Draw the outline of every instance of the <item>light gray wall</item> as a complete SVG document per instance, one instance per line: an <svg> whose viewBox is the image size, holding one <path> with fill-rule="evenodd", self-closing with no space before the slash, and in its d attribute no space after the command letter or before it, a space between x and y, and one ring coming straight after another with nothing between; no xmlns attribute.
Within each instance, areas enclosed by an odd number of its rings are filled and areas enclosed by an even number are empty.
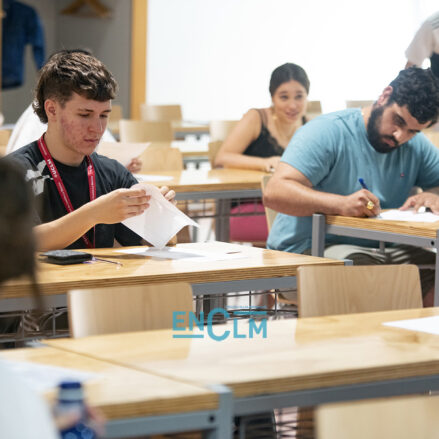
<svg viewBox="0 0 439 439"><path fill-rule="evenodd" d="M112 10L112 16L107 19L61 15L60 11L70 4L72 0L20 0L36 9L43 24L45 35L47 57L56 50L63 49L87 48L98 58L103 61L115 77L119 84L119 93L114 102L122 105L124 116L128 117L129 109L130 61L130 44L131 0L102 0L102 4L104 4ZM24 85L16 89L2 92L2 108L5 118L5 123L14 123L20 115L32 100L32 92L37 75L36 68L32 58L30 45L26 50L26 60L25 64L26 78Z"/></svg>

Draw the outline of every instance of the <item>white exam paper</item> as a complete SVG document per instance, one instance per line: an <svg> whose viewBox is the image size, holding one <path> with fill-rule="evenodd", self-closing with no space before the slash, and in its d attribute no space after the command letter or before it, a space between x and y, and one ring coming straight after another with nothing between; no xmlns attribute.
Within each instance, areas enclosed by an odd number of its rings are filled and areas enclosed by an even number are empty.
<svg viewBox="0 0 439 439"><path fill-rule="evenodd" d="M160 175L137 174L134 174L134 176L138 181L153 182L159 182L172 180L173 178L172 176Z"/></svg>
<svg viewBox="0 0 439 439"><path fill-rule="evenodd" d="M109 142L100 142L97 153L118 161L125 167L130 163L132 159L139 157L145 150L149 146L150 142L142 143L131 143Z"/></svg>
<svg viewBox="0 0 439 439"><path fill-rule="evenodd" d="M430 212L418 213L413 210L402 211L395 209L391 209L393 210L385 211L380 213L379 219L390 220L404 221L419 222L429 222L427 223L439 221L439 215L434 214Z"/></svg>
<svg viewBox="0 0 439 439"><path fill-rule="evenodd" d="M239 251L223 252L211 252L195 249L186 249L177 247L165 247L160 249L148 247L137 247L132 249L127 249L115 250L118 252L128 254L134 254L164 259L182 260L186 259L192 262L209 261L215 261L231 259L236 259L245 257L244 253Z"/></svg>
<svg viewBox="0 0 439 439"><path fill-rule="evenodd" d="M426 332L432 334L439 335L439 316L428 317L415 319L403 320L383 323L383 325L388 326L395 327L408 330Z"/></svg>
<svg viewBox="0 0 439 439"><path fill-rule="evenodd" d="M151 196L149 203L150 206L141 214L127 219L122 222L127 227L132 230L155 247L162 248L166 245L173 236L185 226L190 225L197 227L199 226L191 219L177 208L174 204L166 200L157 187L149 184L138 184L131 187L144 189L146 194Z"/></svg>
<svg viewBox="0 0 439 439"><path fill-rule="evenodd" d="M40 393L56 388L61 381L72 380L82 382L97 378L97 374L59 367L29 362L25 362L6 360L1 360L12 370L18 375L32 388L37 392Z"/></svg>

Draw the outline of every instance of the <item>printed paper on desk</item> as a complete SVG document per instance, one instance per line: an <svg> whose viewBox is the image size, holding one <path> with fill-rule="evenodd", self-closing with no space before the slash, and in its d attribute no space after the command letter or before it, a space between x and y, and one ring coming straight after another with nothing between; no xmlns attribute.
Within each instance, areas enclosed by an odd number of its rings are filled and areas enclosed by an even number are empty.
<svg viewBox="0 0 439 439"><path fill-rule="evenodd" d="M101 142L98 147L98 153L112 159L119 161L122 165L126 167L131 161L131 160L140 156L150 144L150 142L140 143L131 143L109 142Z"/></svg>
<svg viewBox="0 0 439 439"><path fill-rule="evenodd" d="M150 207L141 214L127 219L121 222L126 226L132 230L155 247L162 249L177 232L187 225L198 226L195 222L182 212L173 204L165 199L158 188L152 185L146 184L133 185L132 188L141 188L145 190L146 194L151 196L150 203Z"/></svg>
<svg viewBox="0 0 439 439"><path fill-rule="evenodd" d="M390 220L402 221L421 222L435 222L439 221L439 215L434 214L430 212L418 213L413 210L401 211L402 210L392 209L394 210L384 211L380 213L379 219Z"/></svg>

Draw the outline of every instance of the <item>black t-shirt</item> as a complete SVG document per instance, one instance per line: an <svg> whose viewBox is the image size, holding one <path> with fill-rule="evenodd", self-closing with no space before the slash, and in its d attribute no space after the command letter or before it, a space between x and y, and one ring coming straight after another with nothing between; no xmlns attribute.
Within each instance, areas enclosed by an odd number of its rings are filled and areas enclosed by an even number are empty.
<svg viewBox="0 0 439 439"><path fill-rule="evenodd" d="M67 212L45 162L36 141L19 149L9 155L10 158L24 166L26 178L32 185L36 200L35 224L50 222L64 216ZM118 162L103 156L93 153L90 157L94 166L96 178L96 198L119 188L129 188L137 182L130 172ZM65 165L53 159L75 210L90 201L87 171L87 163L84 157L83 163L76 167ZM95 244L97 248L113 247L114 239L124 246L141 244L141 238L122 224L97 224L95 228ZM67 248L86 248L84 241L80 238ZM93 243L93 228L87 232L88 239Z"/></svg>

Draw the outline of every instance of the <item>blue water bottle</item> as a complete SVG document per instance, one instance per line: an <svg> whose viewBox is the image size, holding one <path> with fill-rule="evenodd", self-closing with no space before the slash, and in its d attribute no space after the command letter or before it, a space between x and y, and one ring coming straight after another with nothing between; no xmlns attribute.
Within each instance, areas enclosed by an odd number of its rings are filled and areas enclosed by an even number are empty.
<svg viewBox="0 0 439 439"><path fill-rule="evenodd" d="M58 391L58 398L55 410L55 416L76 415L80 420L74 425L60 431L61 437L63 439L97 439L97 433L87 425L87 417L86 408L84 402L84 396L81 383L76 381L64 381L59 384Z"/></svg>

